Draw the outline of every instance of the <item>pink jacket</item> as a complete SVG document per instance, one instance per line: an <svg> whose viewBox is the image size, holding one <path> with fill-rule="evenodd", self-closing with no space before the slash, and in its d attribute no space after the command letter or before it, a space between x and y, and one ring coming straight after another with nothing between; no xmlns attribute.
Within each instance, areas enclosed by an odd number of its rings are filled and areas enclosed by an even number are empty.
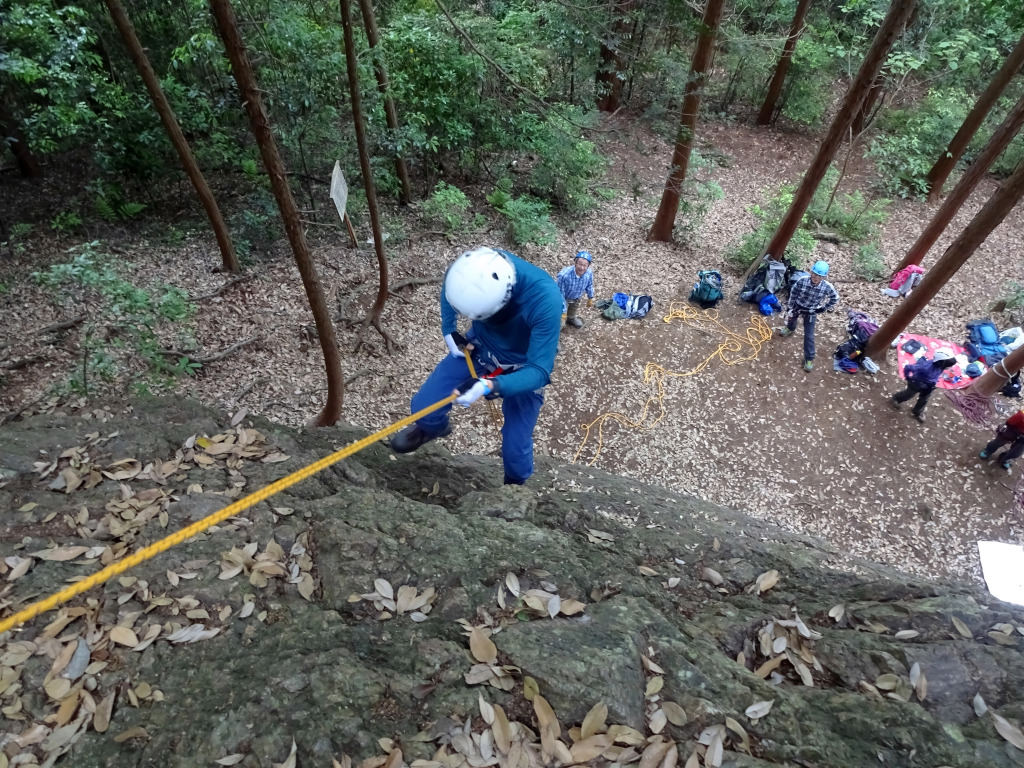
<svg viewBox="0 0 1024 768"><path fill-rule="evenodd" d="M917 273L923 275L924 269L917 265L910 265L897 273L890 284L889 288L893 290L899 290L911 274Z"/></svg>

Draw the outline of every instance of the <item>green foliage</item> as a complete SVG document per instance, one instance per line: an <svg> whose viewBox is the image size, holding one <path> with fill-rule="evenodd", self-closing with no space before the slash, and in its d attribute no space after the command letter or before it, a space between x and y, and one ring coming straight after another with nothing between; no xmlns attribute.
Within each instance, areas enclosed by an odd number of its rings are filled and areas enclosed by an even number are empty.
<svg viewBox="0 0 1024 768"><path fill-rule="evenodd" d="M875 159L885 192L902 197L916 197L927 193L926 177L932 166L945 151L949 141L959 128L974 102L971 96L961 89L933 90L914 108L889 112L879 122L880 133L872 140L867 155Z"/></svg>
<svg viewBox="0 0 1024 768"><path fill-rule="evenodd" d="M13 253L20 255L26 251L28 236L34 226L27 223L17 223L10 226L6 242L0 243L0 247L6 246Z"/></svg>
<svg viewBox="0 0 1024 768"><path fill-rule="evenodd" d="M74 229L83 223L81 218L76 212L70 211L61 211L52 220L50 225L52 230L64 232Z"/></svg>
<svg viewBox="0 0 1024 768"><path fill-rule="evenodd" d="M423 213L426 218L443 226L445 231L450 234L457 232L465 226L466 214L470 206L470 201L461 190L442 181L438 183L433 194L423 205Z"/></svg>
<svg viewBox="0 0 1024 768"><path fill-rule="evenodd" d="M516 244L532 243L539 245L553 244L556 240L556 230L549 216L550 204L529 195L514 197L512 193L512 181L503 177L498 183L494 191L486 197L488 202L509 219L509 235Z"/></svg>
<svg viewBox="0 0 1024 768"><path fill-rule="evenodd" d="M865 280L872 281L884 280L890 275L891 271L885 263L884 256L878 244L874 242L861 245L853 258L852 268L855 275Z"/></svg>
<svg viewBox="0 0 1024 768"><path fill-rule="evenodd" d="M573 215L593 208L596 204L592 189L593 183L600 178L607 164L593 142L579 138L580 129L556 113L552 113L547 120L538 125L530 146L539 158L530 173L530 187L536 194L549 199L561 208ZM586 119L579 110L573 110L572 117L577 121Z"/></svg>
<svg viewBox="0 0 1024 768"><path fill-rule="evenodd" d="M1007 281L1004 286L1003 293L1001 297L1001 301L1005 301L1005 306L1006 310L1014 310L1024 308L1024 283L1013 281Z"/></svg>
<svg viewBox="0 0 1024 768"><path fill-rule="evenodd" d="M859 191L849 194L837 194L830 204L829 200L838 181L839 172L833 167L827 172L797 230L786 249L785 256L798 266L804 264L814 249L816 242L810 231L821 226L833 230L847 239L856 242L875 236L879 226L888 216L886 209L890 201L878 199L865 200ZM753 205L747 208L760 221L755 230L745 234L730 248L726 259L737 268L745 268L764 255L764 250L791 204L796 190L796 186L786 185L770 195L764 207Z"/></svg>
<svg viewBox="0 0 1024 768"><path fill-rule="evenodd" d="M113 184L106 184L100 183L98 187L94 201L94 205L98 214L106 221L113 222L118 220L125 221L133 219L147 207L145 204L129 201L120 186Z"/></svg>
<svg viewBox="0 0 1024 768"><path fill-rule="evenodd" d="M77 292L79 301L93 307L92 318L83 326L84 336L82 363L68 384L72 391L88 394L91 380L111 382L124 375L131 383L138 375L156 377L156 381L184 373L194 376L197 366L186 359L173 363L161 352L163 347L157 333L165 325L184 322L195 314L197 308L188 301L188 292L173 286L156 286L157 295L130 282L120 271L131 265L121 264L113 257L100 251L98 240L68 250L73 256L71 260L31 274L39 285L62 293ZM140 374L132 365L133 358L140 358L148 364L148 369Z"/></svg>

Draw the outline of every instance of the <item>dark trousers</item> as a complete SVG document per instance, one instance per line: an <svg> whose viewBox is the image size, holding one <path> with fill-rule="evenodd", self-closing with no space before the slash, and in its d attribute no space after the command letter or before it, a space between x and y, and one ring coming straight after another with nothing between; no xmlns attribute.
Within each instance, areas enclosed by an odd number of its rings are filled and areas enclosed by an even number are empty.
<svg viewBox="0 0 1024 768"><path fill-rule="evenodd" d="M918 399L913 407L913 414L918 415L923 413L930 397L935 390L935 386L925 385L920 385L912 381L908 381L906 389L893 395L893 399L898 403L902 403L911 399L916 395Z"/></svg>
<svg viewBox="0 0 1024 768"><path fill-rule="evenodd" d="M999 458L1003 461L1009 461L1014 460L1024 455L1024 434L1015 428L1004 425L997 430L996 437L986 445L984 450L990 457L1004 445L1010 446Z"/></svg>
<svg viewBox="0 0 1024 768"><path fill-rule="evenodd" d="M802 310L797 310L787 324L790 331L795 331L798 321L801 316L804 318L804 339L803 343L804 351L804 359L808 361L813 361L816 355L815 340L816 314Z"/></svg>

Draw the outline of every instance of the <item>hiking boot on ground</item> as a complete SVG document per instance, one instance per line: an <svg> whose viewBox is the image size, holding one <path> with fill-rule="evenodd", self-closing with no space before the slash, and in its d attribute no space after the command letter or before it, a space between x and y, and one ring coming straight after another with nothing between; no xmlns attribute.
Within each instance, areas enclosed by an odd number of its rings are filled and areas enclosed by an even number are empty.
<svg viewBox="0 0 1024 768"><path fill-rule="evenodd" d="M393 452L400 454L410 453L432 440L450 435L453 430L449 422L442 432L429 436L419 425L414 424L406 428L391 438L390 445Z"/></svg>
<svg viewBox="0 0 1024 768"><path fill-rule="evenodd" d="M1001 464L1002 468L1008 471L1011 469L1011 462L1009 461L1003 461Z"/></svg>
<svg viewBox="0 0 1024 768"><path fill-rule="evenodd" d="M915 412L913 415L915 419L921 423L925 423L926 419L926 418L923 412L919 413Z"/></svg>
<svg viewBox="0 0 1024 768"><path fill-rule="evenodd" d="M812 371L814 366L812 361L808 360L805 360L803 366L804 370L808 372Z"/></svg>
<svg viewBox="0 0 1024 768"><path fill-rule="evenodd" d="M983 450L979 453L979 457L982 459L987 459L991 456L985 451Z"/></svg>
<svg viewBox="0 0 1024 768"><path fill-rule="evenodd" d="M584 327L584 322L576 316L571 318L567 319L567 325L578 329Z"/></svg>
<svg viewBox="0 0 1024 768"><path fill-rule="evenodd" d="M892 406L895 410L900 411L902 403L896 399L895 395L890 397L890 402Z"/></svg>
<svg viewBox="0 0 1024 768"><path fill-rule="evenodd" d="M780 337L787 337L793 334L795 332L787 327L784 327L777 332Z"/></svg>

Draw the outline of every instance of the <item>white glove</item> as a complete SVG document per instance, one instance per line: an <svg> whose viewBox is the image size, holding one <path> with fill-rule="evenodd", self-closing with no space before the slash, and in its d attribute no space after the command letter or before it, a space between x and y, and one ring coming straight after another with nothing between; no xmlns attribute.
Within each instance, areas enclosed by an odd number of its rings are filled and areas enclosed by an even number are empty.
<svg viewBox="0 0 1024 768"><path fill-rule="evenodd" d="M493 387L483 379L479 379L463 394L456 398L455 403L467 408L473 403L482 397L489 394L493 391Z"/></svg>
<svg viewBox="0 0 1024 768"><path fill-rule="evenodd" d="M444 336L445 342L449 349L451 354L456 357L461 358L465 357L464 353L459 349L451 333Z"/></svg>

